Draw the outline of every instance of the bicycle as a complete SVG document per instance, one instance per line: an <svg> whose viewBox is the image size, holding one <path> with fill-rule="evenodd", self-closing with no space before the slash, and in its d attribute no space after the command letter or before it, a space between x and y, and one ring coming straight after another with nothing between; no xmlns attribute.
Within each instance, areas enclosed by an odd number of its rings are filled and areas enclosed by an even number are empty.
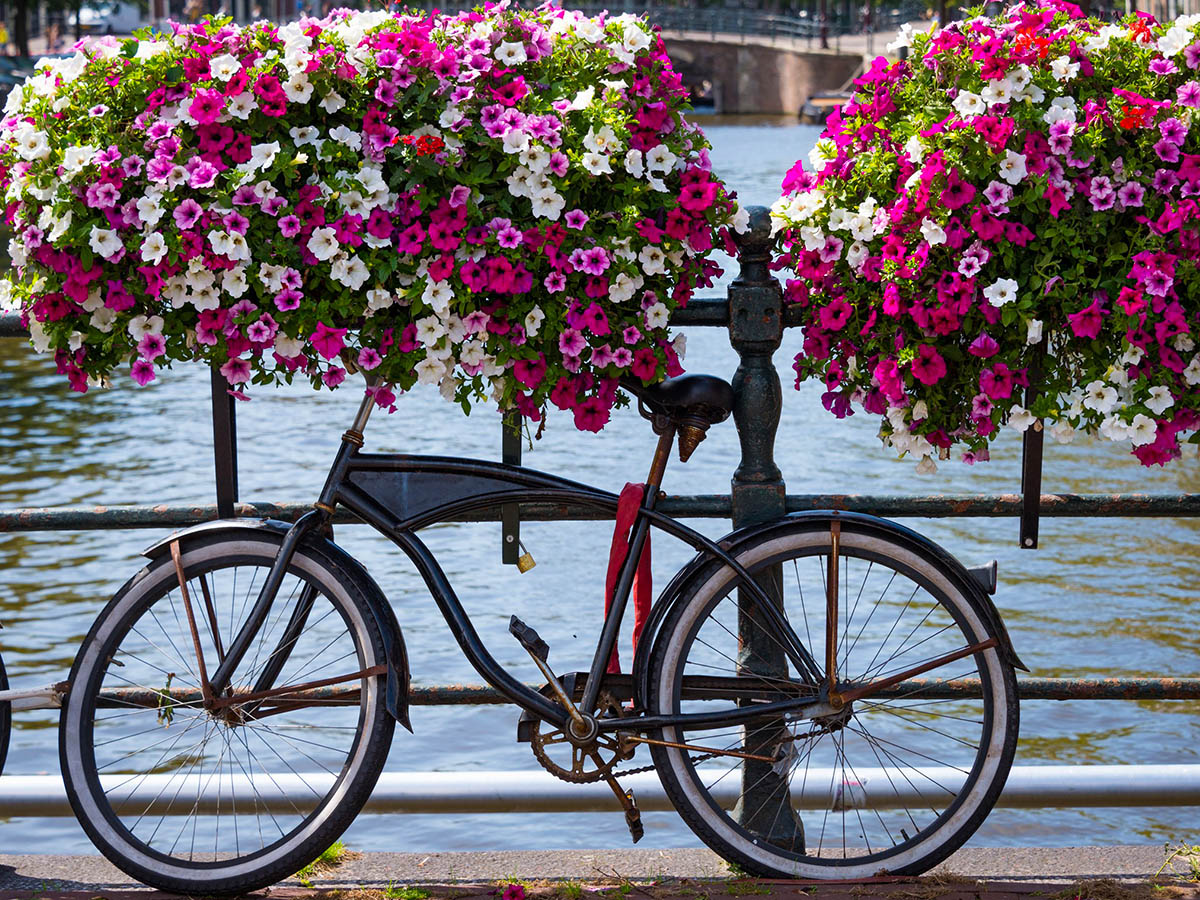
<svg viewBox="0 0 1200 900"><path fill-rule="evenodd" d="M659 437L590 669L560 677L550 668L547 644L514 615L509 628L547 679L539 691L514 678L485 648L440 564L416 532L465 513L538 500L617 515L618 496L556 476L496 462L361 452L373 400L367 396L342 440L318 501L293 524L242 519L207 523L166 538L145 551L151 561L115 594L86 637L74 663L60 725L61 766L73 810L98 848L125 873L161 889L191 894L223 894L255 889L289 876L331 845L365 804L385 762L396 721L408 728L408 652L389 600L363 567L323 534L339 505L386 535L413 563L472 666L523 713L518 733L546 769L572 782L606 781L622 804L634 841L642 830L635 800L619 785L626 765L644 745L676 810L706 845L753 875L845 879L921 872L946 858L976 830L999 795L1014 755L1018 725L1015 654L990 595L995 573L969 570L930 540L885 519L834 511L794 514L713 541L656 510L664 469L677 438L681 461L733 407L733 388L720 378L693 374L648 387L629 386ZM606 672L651 527L687 542L697 553L662 592L645 624L629 675Z"/></svg>

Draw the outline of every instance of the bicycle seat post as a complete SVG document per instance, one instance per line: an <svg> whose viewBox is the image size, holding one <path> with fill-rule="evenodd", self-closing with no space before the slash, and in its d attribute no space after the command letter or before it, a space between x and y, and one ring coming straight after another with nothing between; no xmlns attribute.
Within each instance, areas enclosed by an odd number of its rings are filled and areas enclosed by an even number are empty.
<svg viewBox="0 0 1200 900"><path fill-rule="evenodd" d="M655 417L654 423L655 431L660 435L647 479L648 488L655 492L659 490L676 433L676 424L668 420L659 428L659 417Z"/></svg>

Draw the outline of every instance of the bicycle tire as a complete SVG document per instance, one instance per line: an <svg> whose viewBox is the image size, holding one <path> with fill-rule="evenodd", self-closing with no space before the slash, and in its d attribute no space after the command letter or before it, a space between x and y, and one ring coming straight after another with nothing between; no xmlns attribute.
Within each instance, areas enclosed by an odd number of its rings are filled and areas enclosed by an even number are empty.
<svg viewBox="0 0 1200 900"><path fill-rule="evenodd" d="M775 764L658 745L650 749L664 788L688 826L716 853L758 876L816 879L870 877L881 873L916 875L944 860L977 830L1001 792L1015 753L1019 720L1015 672L995 646L949 663L922 676L928 680L979 676L980 699L942 697L931 687L854 701L832 718L790 721L777 717L736 728L662 729L661 739L691 746L748 752L774 760ZM845 520L840 530L838 648L839 691L885 677L998 636L978 598L962 587L965 572L915 544ZM669 615L653 644L648 707L652 716L713 709L714 697L693 686L685 698L683 676L728 673L739 679L737 705L818 693L818 686L799 677L778 646L779 637L749 605L738 610L738 578L731 569L714 564L698 574ZM736 558L761 583L772 584L795 631L824 669L825 579L832 544L828 521L773 531L739 550ZM880 810L871 795L896 806Z"/></svg>
<svg viewBox="0 0 1200 900"><path fill-rule="evenodd" d="M9 749L12 719L11 701L1 701L0 706L0 775L3 771ZM2 656L0 656L0 691L8 690L9 684Z"/></svg>
<svg viewBox="0 0 1200 900"><path fill-rule="evenodd" d="M181 559L198 624L194 635L171 556L158 557L123 586L96 620L76 657L60 722L60 756L67 793L78 820L100 851L122 871L161 890L193 895L235 894L261 888L294 874L328 848L345 830L366 801L386 760L395 724L384 706L386 675L362 676L289 703L286 697L231 705L222 713L202 708L193 639L198 639L209 659L236 634L281 543L280 535L257 533L249 537L197 536L182 542ZM299 686L328 677L353 676L386 661L383 639L365 598L372 588L351 578L317 546L299 547L272 610L241 667L250 674L233 680L238 692L275 658L287 657L276 687ZM281 641L292 612L312 597L294 641ZM136 804L123 791L146 790ZM290 784L298 792L281 801Z"/></svg>

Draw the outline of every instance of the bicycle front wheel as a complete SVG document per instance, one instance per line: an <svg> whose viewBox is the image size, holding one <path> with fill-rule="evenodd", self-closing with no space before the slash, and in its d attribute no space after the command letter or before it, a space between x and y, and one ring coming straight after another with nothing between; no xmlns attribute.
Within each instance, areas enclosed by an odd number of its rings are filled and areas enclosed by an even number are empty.
<svg viewBox="0 0 1200 900"><path fill-rule="evenodd" d="M664 788L687 823L717 853L757 875L796 878L864 878L881 873L917 874L941 862L973 834L997 799L1011 764L1017 739L1018 713L1015 674L996 647L963 653L997 635L976 598L962 588L962 572L934 554L853 521L842 521L835 567L829 521L769 533L736 556L777 605L817 662L822 679L799 673L784 651L784 640L728 567L711 566L667 618L652 648L649 708L654 715L706 712L775 700L818 696L827 680L829 638L835 647L835 679L840 695L865 695L820 713L765 716L743 725L664 729L661 738L676 746L650 746ZM882 689L879 682L941 661L931 668ZM838 587L832 604L828 587L831 571Z"/></svg>
<svg viewBox="0 0 1200 900"><path fill-rule="evenodd" d="M384 706L386 675L363 674L386 661L384 643L361 586L318 547L302 546L296 553L273 606L227 692L205 708L198 656L211 676L253 606L281 542L277 535L257 533L243 537L198 536L183 541L180 554L189 596L185 600L173 560L168 554L149 564L119 591L96 621L76 657L60 723L60 754L67 791L81 825L104 855L129 875L163 890L196 895L238 893L263 887L295 873L333 843L365 803L386 760L394 725Z"/></svg>

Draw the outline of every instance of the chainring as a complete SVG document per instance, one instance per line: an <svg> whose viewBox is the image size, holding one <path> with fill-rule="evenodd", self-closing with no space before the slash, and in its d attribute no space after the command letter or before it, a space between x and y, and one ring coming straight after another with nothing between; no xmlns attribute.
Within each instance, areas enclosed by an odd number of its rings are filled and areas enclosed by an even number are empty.
<svg viewBox="0 0 1200 900"><path fill-rule="evenodd" d="M537 719L531 733L531 748L539 764L558 778L573 783L588 783L602 780L610 776L618 763L632 758L636 749L634 742L613 733L600 733L590 745L578 746L570 741L564 729L554 728L543 720ZM626 713L620 702L608 691L601 691L592 714L599 718L623 717Z"/></svg>

